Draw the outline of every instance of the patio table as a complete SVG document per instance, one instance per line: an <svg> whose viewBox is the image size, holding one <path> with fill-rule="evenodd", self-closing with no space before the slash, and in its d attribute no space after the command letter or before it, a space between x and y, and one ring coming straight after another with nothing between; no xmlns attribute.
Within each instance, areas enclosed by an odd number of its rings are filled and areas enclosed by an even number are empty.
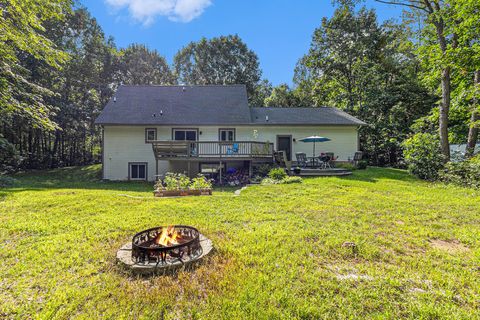
<svg viewBox="0 0 480 320"><path fill-rule="evenodd" d="M308 162L312 168L314 168L318 166L319 166L319 158L317 157L307 157L308 161Z"/></svg>

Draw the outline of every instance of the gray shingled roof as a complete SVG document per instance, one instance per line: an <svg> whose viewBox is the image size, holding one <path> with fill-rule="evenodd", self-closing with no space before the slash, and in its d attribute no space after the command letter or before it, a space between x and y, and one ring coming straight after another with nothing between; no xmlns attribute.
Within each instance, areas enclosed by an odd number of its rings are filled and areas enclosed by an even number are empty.
<svg viewBox="0 0 480 320"><path fill-rule="evenodd" d="M131 86L121 85L114 96L107 104L95 123L101 125L247 125L251 124L284 125L364 125L365 123L346 113L335 108L285 108L261 107L249 108L248 105L246 89L244 85L171 86Z"/></svg>
<svg viewBox="0 0 480 320"><path fill-rule="evenodd" d="M272 107L256 107L251 109L252 122L256 124L284 125L289 124L299 124L306 125L310 124L315 125L365 125L364 122L336 108L326 107L304 107L300 108Z"/></svg>
<svg viewBox="0 0 480 320"><path fill-rule="evenodd" d="M200 125L249 123L250 118L245 85L212 86L208 85L204 86L129 86L121 85L113 97L108 103L100 115L96 120L96 124L162 125L180 125L195 124Z"/></svg>

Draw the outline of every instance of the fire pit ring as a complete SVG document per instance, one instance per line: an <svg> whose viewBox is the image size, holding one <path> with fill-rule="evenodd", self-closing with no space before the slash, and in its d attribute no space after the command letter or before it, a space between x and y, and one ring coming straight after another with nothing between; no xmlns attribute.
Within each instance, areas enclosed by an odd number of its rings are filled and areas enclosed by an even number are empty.
<svg viewBox="0 0 480 320"><path fill-rule="evenodd" d="M122 264L136 273L146 274L181 268L186 266L201 259L212 251L213 247L211 241L200 233L196 228L184 225L176 225L168 227L162 226L144 230L134 235L131 242L124 244L117 253L117 260Z"/></svg>

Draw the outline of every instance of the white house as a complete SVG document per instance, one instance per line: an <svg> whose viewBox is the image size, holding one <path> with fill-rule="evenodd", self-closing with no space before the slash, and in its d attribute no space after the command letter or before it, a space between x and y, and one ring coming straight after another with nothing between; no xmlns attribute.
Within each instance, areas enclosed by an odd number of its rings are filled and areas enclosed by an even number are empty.
<svg viewBox="0 0 480 320"><path fill-rule="evenodd" d="M231 167L250 167L263 162L271 162L274 150L284 150L289 158L295 160L295 153L302 152L312 156L312 144L300 142L301 138L313 135L328 137L330 141L317 144L317 152L332 152L337 156L339 161L348 161L358 149L358 128L366 123L338 109L329 107L307 108L248 107L246 89L244 85L166 86L127 86L122 84L96 120L96 124L103 127L103 178L111 180L153 180L169 171L180 172L187 172L191 175L201 172L213 172Z"/></svg>

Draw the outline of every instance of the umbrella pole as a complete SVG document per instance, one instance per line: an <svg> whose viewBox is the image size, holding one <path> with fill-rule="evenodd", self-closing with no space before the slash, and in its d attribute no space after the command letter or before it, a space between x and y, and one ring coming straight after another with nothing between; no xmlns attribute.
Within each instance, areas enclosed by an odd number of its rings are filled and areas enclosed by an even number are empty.
<svg viewBox="0 0 480 320"><path fill-rule="evenodd" d="M315 149L316 143L314 140L313 151L313 157L315 157Z"/></svg>

